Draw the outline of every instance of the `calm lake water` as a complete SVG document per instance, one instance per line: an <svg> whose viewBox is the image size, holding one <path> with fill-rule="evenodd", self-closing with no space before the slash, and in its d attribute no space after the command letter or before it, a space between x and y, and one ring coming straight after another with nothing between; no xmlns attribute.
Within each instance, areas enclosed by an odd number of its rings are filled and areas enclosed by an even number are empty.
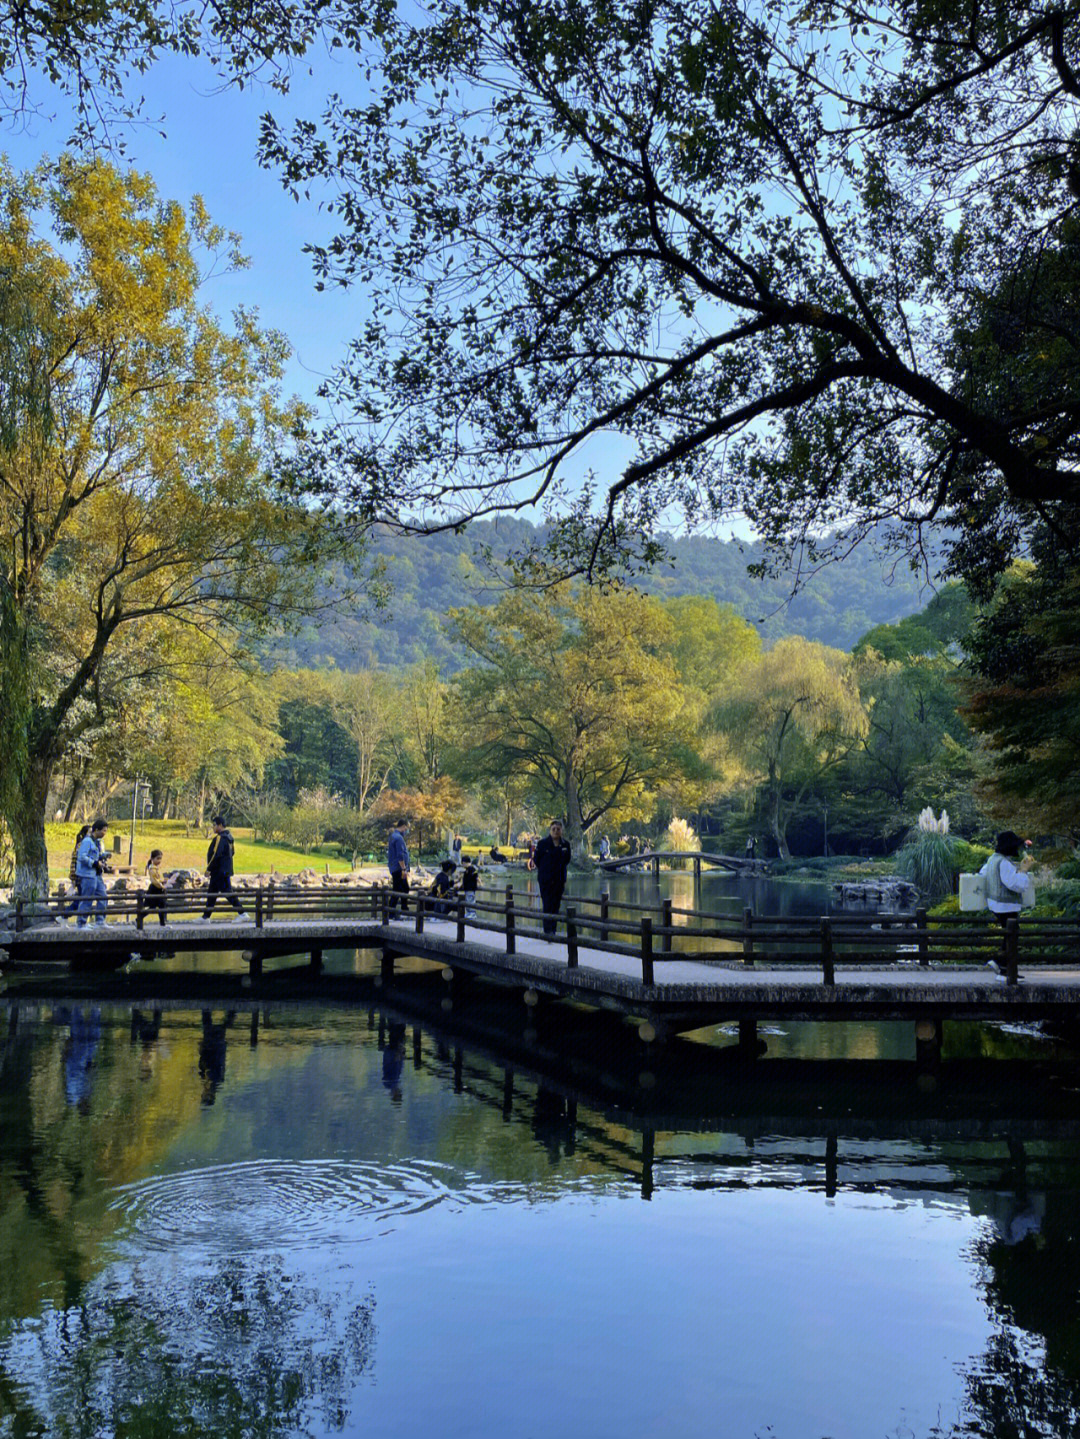
<svg viewBox="0 0 1080 1439"><path fill-rule="evenodd" d="M755 1065L735 1063L732 1036L713 1029L652 1049L616 1018L553 1003L528 1012L518 994L481 985L461 993L417 961L387 990L374 953L328 953L327 968L367 976L364 1002L351 1008L225 999L133 1010L73 994L14 1010L0 1003L0 1436L461 1436L466 1439L591 1439L723 1435L775 1439L1080 1435L1080 1073L1072 1053L1031 1033L972 1026L946 1030L946 1066L937 1084L914 1076L906 1026L764 1027L770 1053ZM739 886L719 879L709 896L742 908ZM818 912L823 898L786 887L791 902ZM227 957L201 955L204 974L228 968ZM619 892L627 899L652 880L634 876Z"/></svg>

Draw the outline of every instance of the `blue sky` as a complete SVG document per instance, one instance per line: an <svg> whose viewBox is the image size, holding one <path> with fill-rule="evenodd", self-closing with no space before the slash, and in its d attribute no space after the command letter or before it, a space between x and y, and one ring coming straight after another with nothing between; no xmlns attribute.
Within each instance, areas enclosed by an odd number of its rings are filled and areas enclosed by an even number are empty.
<svg viewBox="0 0 1080 1439"><path fill-rule="evenodd" d="M319 60L317 77L297 74L291 95L283 97L263 85L215 90L209 66L179 57L167 57L141 79L146 116L165 116L163 124L147 124L123 129L130 164L152 175L163 197L185 202L195 193L202 194L213 220L243 235L243 249L253 262L248 270L215 278L209 283L205 298L220 315L240 304L258 309L263 325L284 331L296 352L287 376L287 388L312 401L320 379L327 374L360 324L364 299L359 292L316 293L304 243L330 231L330 223L311 203L295 203L284 191L276 175L258 168L256 150L260 115L268 109L280 116L318 113L321 98L330 90L363 83L355 68L325 55ZM0 147L18 169L28 168L44 156L60 154L71 131L71 111L63 96L45 94L41 113L0 127Z"/></svg>
<svg viewBox="0 0 1080 1439"><path fill-rule="evenodd" d="M147 122L122 128L127 162L152 175L162 197L185 202L200 193L214 221L241 234L250 269L210 280L204 298L220 316L240 305L258 310L262 326L282 330L295 351L285 376L285 388L326 412L326 404L316 399L317 387L343 355L348 341L361 332L366 307L362 288L317 292L304 244L333 234L332 218L319 211L316 196L296 203L284 190L275 172L260 169L256 157L260 115L270 110L286 127L293 117L318 118L327 94L335 91L352 103L363 98L363 76L350 53L315 52L293 75L289 93L284 97L264 84L222 87L205 61L166 55L139 80ZM0 123L0 149L19 170L61 153L73 128L72 111L64 96L37 80L34 93L41 102L35 115ZM572 486L591 468L602 486L612 483L632 455L632 446L618 435L596 435L563 469ZM720 527L722 533L750 537L748 525L736 518ZM668 523L673 530L683 529L680 515L673 513Z"/></svg>

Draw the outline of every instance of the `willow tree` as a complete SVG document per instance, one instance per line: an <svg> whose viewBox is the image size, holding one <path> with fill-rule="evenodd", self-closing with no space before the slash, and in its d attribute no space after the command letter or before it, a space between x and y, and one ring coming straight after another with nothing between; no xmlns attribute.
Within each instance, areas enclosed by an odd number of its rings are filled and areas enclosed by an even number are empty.
<svg viewBox="0 0 1080 1439"><path fill-rule="evenodd" d="M5 202L0 225L0 276L19 303L17 341L0 347L0 580L5 778L0 802L15 844L17 889L41 893L48 883L43 817L54 768L70 746L109 712L108 693L133 681L126 661L142 647L125 641L135 631L193 628L213 630L224 657L241 638L315 607L319 559L348 547L343 532L301 503L270 467L304 425L304 410L278 393L286 344L241 311L225 326L202 305L200 284L215 264L241 263L235 239L212 224L198 199L188 212L161 200L147 177L68 158L26 174L0 173Z"/></svg>
<svg viewBox="0 0 1080 1439"><path fill-rule="evenodd" d="M659 603L631 592L613 593L550 590L541 599L513 593L491 608L474 607L453 612L453 633L472 655L473 665L454 677L459 732L470 776L519 776L528 780L537 799L564 823L577 861L587 859L587 834L604 815L625 809L662 781L692 770L697 765L690 707L668 651L674 633Z"/></svg>
<svg viewBox="0 0 1080 1439"><path fill-rule="evenodd" d="M797 637L780 640L772 649L745 664L733 681L728 694L713 713L713 720L763 791L765 814L781 857L788 857L787 826L809 792L840 764L858 740L867 734L868 714L860 696L857 662L843 652Z"/></svg>

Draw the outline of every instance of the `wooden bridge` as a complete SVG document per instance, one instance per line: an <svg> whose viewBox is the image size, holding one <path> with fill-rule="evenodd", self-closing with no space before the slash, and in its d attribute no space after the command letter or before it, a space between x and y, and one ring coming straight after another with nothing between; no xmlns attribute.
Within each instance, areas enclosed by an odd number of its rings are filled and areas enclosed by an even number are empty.
<svg viewBox="0 0 1080 1439"><path fill-rule="evenodd" d="M650 867L655 875L659 874L662 863L681 862L691 862L695 876L699 878L704 864L736 873L764 874L768 868L765 861L743 857L708 853L700 851L650 851L643 854L622 856L604 861L597 861L597 868L609 872L646 867Z"/></svg>
<svg viewBox="0 0 1080 1439"><path fill-rule="evenodd" d="M378 887L254 891L251 922L195 922L206 896L193 893L171 898L167 925L160 926L141 893L110 905L110 923L79 930L55 923L62 901L20 907L0 965L3 974L119 968L132 960L208 949L239 952L253 988L272 981L263 966L268 958L306 954L312 979L322 973L324 950L360 947L381 950L383 979L392 978L396 959L410 955L438 963L451 983L473 976L520 989L528 1006L552 996L634 1017L646 1041L736 1019L745 1045L753 1047L758 1019L915 1020L917 1040L931 1056L940 1049L941 1025L945 1019L1075 1019L1080 1012L1080 925L1070 920L1009 921L1004 928L968 915L930 921L923 910L908 916L804 918L714 913L676 906L669 898L653 906L567 896L557 937L543 936L533 899L507 886L499 899L480 898L470 918L460 898L447 916L429 896L413 895L408 918L391 916L389 888Z"/></svg>

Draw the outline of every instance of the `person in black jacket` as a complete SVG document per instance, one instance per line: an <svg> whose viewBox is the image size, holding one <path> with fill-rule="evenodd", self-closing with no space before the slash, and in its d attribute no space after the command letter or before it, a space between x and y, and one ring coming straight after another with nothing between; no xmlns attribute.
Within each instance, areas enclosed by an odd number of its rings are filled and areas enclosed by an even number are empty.
<svg viewBox="0 0 1080 1439"><path fill-rule="evenodd" d="M570 845L563 837L563 830L560 822L552 821L548 835L541 840L537 846L533 859L540 891L543 913L543 931L545 935L554 935L572 853Z"/></svg>
<svg viewBox="0 0 1080 1439"><path fill-rule="evenodd" d="M202 918L207 921L211 916L219 894L236 910L238 921L250 920L239 899L232 890L234 840L222 816L216 816L213 821L214 835L208 848L206 874L209 878L206 905Z"/></svg>

